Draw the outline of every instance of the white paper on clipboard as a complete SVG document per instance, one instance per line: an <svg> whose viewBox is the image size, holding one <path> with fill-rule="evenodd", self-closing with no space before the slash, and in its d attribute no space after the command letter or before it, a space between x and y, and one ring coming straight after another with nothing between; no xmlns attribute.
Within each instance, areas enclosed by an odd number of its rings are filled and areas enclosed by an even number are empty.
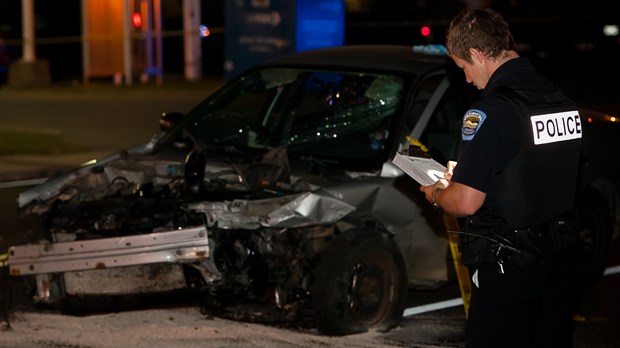
<svg viewBox="0 0 620 348"><path fill-rule="evenodd" d="M392 162L398 167L415 180L422 186L432 185L438 180L443 178L445 173L446 167L431 158L427 158L414 156L409 156L397 153Z"/></svg>

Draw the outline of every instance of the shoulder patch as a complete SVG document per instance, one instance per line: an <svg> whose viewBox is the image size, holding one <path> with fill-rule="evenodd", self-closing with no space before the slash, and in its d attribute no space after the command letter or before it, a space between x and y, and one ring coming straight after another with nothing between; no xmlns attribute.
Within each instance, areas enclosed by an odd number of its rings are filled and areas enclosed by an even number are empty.
<svg viewBox="0 0 620 348"><path fill-rule="evenodd" d="M472 140L480 127L483 123L487 116L483 111L476 109L469 109L465 114L463 118L462 125L462 140Z"/></svg>

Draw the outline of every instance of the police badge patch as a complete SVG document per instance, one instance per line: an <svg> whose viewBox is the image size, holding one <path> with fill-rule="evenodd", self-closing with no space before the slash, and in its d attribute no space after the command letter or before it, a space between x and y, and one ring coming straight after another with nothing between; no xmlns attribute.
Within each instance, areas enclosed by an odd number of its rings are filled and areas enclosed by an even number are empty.
<svg viewBox="0 0 620 348"><path fill-rule="evenodd" d="M487 117L485 113L480 110L476 109L469 109L465 114L463 118L462 127L462 140L468 141L473 139L476 133Z"/></svg>

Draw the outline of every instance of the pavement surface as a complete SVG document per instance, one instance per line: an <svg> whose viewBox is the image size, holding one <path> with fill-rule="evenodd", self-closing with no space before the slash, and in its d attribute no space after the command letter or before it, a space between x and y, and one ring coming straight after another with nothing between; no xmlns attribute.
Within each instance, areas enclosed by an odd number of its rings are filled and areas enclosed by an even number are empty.
<svg viewBox="0 0 620 348"><path fill-rule="evenodd" d="M159 131L158 121L161 113L175 111L186 112L224 83L218 79L197 82L179 82L156 85L115 86L111 84L91 85L52 85L48 87L23 89L0 86L0 130L8 131L12 130L46 134L55 134L65 141L85 150L66 153L28 155L24 154L0 155L0 182L35 179L49 177L93 159L102 157L146 142Z"/></svg>

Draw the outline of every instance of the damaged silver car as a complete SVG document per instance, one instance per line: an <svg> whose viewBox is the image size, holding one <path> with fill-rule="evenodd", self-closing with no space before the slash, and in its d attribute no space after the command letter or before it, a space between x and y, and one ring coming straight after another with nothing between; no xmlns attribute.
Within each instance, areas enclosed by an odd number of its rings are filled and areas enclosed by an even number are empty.
<svg viewBox="0 0 620 348"><path fill-rule="evenodd" d="M162 131L146 144L81 167L22 193L18 199L24 228L41 230L46 242L11 247L9 261L11 275L27 277L35 283L34 301L66 308L86 297L190 291L200 296L203 312L241 320L291 322L310 319L322 333L341 335L364 331L370 328L389 330L401 321L409 288L437 289L450 279L452 262L443 217L425 202L414 181L391 163L395 153L416 144L441 163L455 158L461 117L471 99L463 78L437 49L385 46L349 46L297 53L258 66L227 83L185 115L165 113L160 120Z"/></svg>

